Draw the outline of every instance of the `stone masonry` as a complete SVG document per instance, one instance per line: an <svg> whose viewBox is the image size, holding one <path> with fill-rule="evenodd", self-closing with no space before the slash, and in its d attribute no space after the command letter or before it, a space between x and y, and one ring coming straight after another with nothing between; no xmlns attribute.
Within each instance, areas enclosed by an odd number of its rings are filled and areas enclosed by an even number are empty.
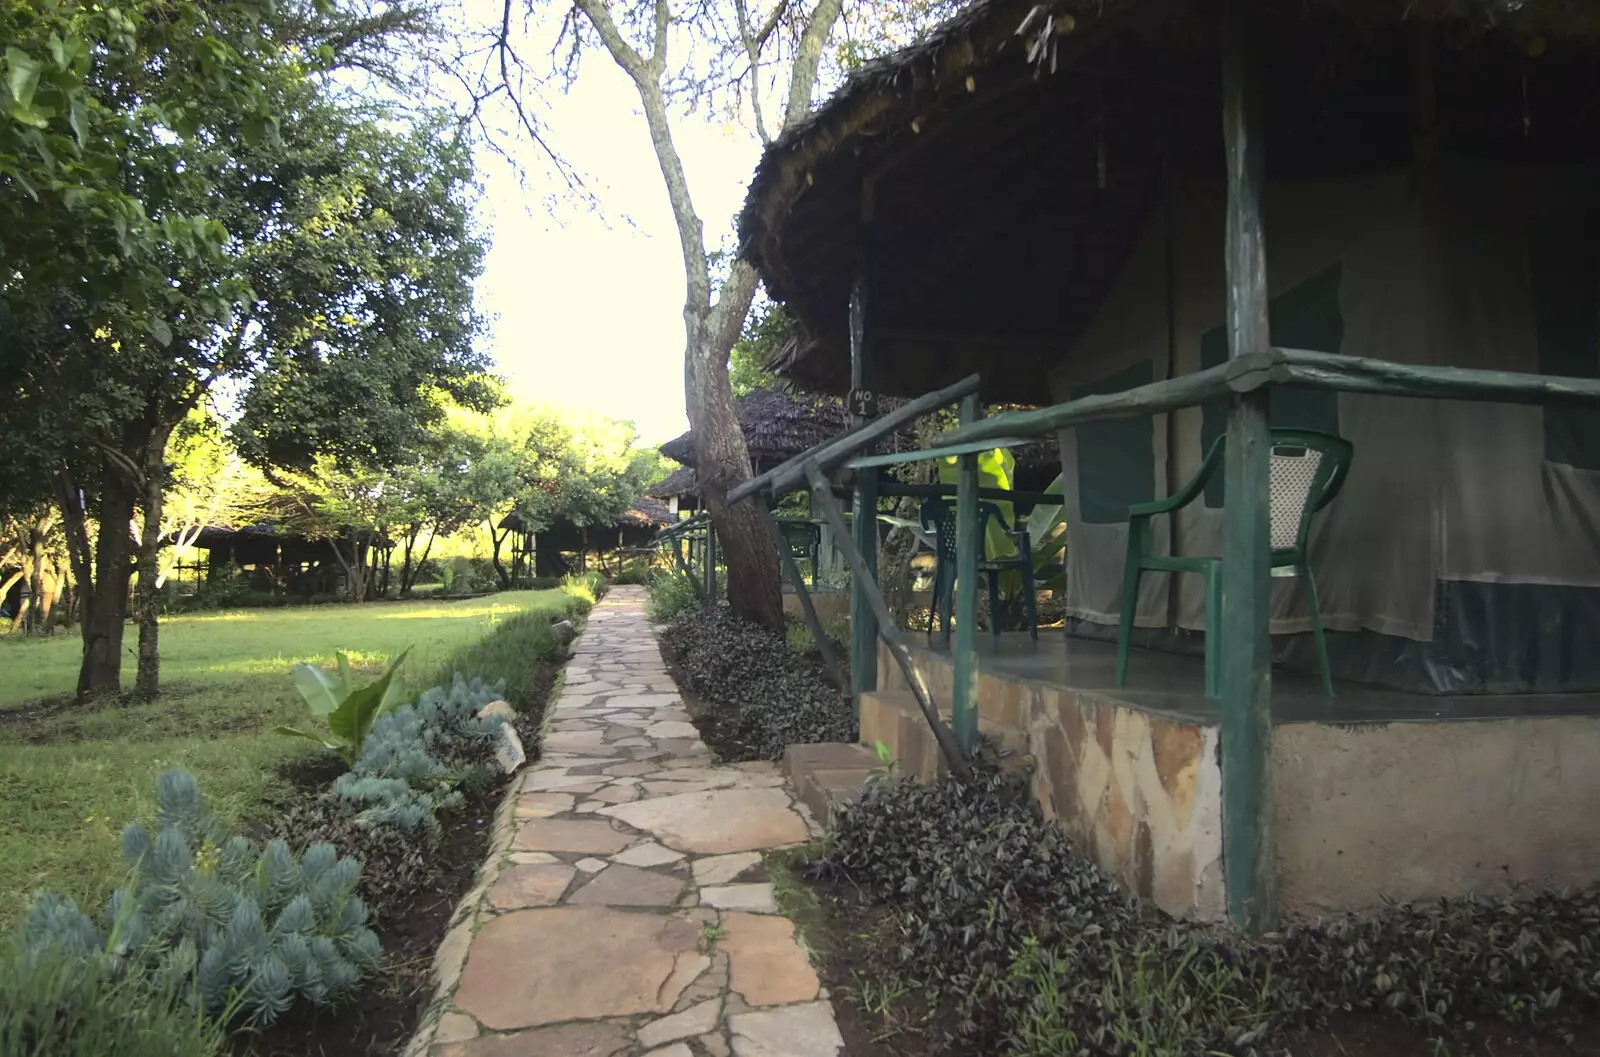
<svg viewBox="0 0 1600 1057"><path fill-rule="evenodd" d="M685 711L643 615L644 589L619 586L592 612L547 720L542 759L516 779L501 810L488 862L435 957L438 996L407 1054L417 1057L835 1057L844 1048L830 1006L791 921L780 915L761 865L761 852L810 840L818 831L774 764L715 765Z"/></svg>

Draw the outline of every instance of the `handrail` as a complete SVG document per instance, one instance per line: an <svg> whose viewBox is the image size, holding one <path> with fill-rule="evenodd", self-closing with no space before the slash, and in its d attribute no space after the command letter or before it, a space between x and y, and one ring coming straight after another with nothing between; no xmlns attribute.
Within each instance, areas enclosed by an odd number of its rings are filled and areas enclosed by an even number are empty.
<svg viewBox="0 0 1600 1057"><path fill-rule="evenodd" d="M709 521L709 515L702 511L697 513L686 519L677 522L670 526L658 530L653 540L662 541L687 533L691 530L703 528Z"/></svg>
<svg viewBox="0 0 1600 1057"><path fill-rule="evenodd" d="M1271 384L1291 387L1406 397L1550 405L1600 406L1600 378L1584 378L1418 364L1404 364L1379 359L1277 347L1268 353L1252 354L1204 370L1108 394L1091 395L1037 410L1004 413L943 432L932 442L939 447L1036 437L1089 422L1140 417L1197 405L1228 393L1247 392Z"/></svg>
<svg viewBox="0 0 1600 1057"><path fill-rule="evenodd" d="M906 423L976 392L980 383L979 375L973 374L945 388L928 393L876 419L871 419L788 460L771 470L738 485L727 494L727 502L731 504L765 490L775 497L805 486L807 464L815 462L824 473L831 471L840 463L891 433Z"/></svg>

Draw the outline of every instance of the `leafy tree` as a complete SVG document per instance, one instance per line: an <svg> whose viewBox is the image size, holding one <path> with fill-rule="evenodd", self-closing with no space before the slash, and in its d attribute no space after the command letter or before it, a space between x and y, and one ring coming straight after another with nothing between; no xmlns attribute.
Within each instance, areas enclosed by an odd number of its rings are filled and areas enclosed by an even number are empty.
<svg viewBox="0 0 1600 1057"><path fill-rule="evenodd" d="M780 388L782 383L776 376L766 370L766 366L778 352L788 334L790 319L781 305L763 299L746 318L741 335L730 351L729 364L730 386L735 399L756 390L770 390Z"/></svg>
<svg viewBox="0 0 1600 1057"><path fill-rule="evenodd" d="M583 56L596 52L606 55L633 82L672 211L684 265L685 388L688 419L696 437L696 473L701 495L713 519L728 567L729 601L741 617L778 629L784 623L776 559L757 511L748 503L730 507L725 492L752 474L749 456L734 410L728 357L740 336L758 284L754 269L741 259L716 276L688 177L673 136L674 119L686 108L746 113L760 142L772 143L768 95L781 97L777 132L804 119L816 94L872 54L915 37L929 24L960 5L954 0L774 0L760 6L742 0L573 0L562 31L568 83L578 76ZM522 46L513 38L512 2L506 0L502 18L486 32L499 63L488 63L489 76L462 71L469 82L477 81L476 104L500 94L511 100L518 123L550 151L531 108L537 99L523 87L543 79L521 63ZM554 6L525 0L529 13Z"/></svg>
<svg viewBox="0 0 1600 1057"><path fill-rule="evenodd" d="M171 433L214 386L227 385L242 411L234 441L255 466L310 469L318 452L363 467L398 460L438 417L444 396L484 405L483 361L470 347L478 322L470 298L483 247L469 223L471 159L434 118L408 128L393 114L337 106L326 97L326 72L396 25L385 18L322 18L330 6L270 8L247 3L135 5L135 32L125 32L111 15L40 0L7 11L54 12L61 26L105 29L81 61L83 113L110 117L81 135L83 158L114 157L120 192L146 225L131 224L80 187L51 185L55 205L0 246L0 303L10 345L0 371L21 397L1 410L9 435L28 438L20 472L0 479L5 498L36 497L52 483L83 598L85 649L80 696L119 690L122 628L135 547L129 527L142 512L137 548L141 573L134 608L140 634L138 691L148 697L158 690L157 582ZM17 134L19 62L8 50L9 138L0 139L0 163L14 179L0 185L0 218L29 193L18 178L28 134ZM35 269L54 242L68 248L64 256ZM65 166L66 175L99 172L86 161ZM70 95L61 95L68 129L73 123ZM23 25L47 49L51 35Z"/></svg>

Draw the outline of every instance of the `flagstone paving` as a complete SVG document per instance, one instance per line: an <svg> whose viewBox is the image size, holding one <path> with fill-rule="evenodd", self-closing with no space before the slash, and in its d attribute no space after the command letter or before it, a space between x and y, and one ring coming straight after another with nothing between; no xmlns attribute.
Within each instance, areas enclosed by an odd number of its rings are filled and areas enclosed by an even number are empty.
<svg viewBox="0 0 1600 1057"><path fill-rule="evenodd" d="M517 778L498 817L488 865L434 959L440 995L408 1053L417 1057L837 1057L844 1048L832 1011L791 921L779 914L760 852L808 840L819 832L774 763L715 764L683 708L643 613L644 589L619 586L595 608L565 673L564 686L549 715L542 759Z"/></svg>

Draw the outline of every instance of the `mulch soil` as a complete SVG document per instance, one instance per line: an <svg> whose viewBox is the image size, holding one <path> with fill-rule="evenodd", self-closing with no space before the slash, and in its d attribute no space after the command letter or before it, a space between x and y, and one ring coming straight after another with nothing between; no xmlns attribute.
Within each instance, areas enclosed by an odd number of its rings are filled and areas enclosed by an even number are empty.
<svg viewBox="0 0 1600 1057"><path fill-rule="evenodd" d="M866 1009L860 999L862 980L884 980L870 953L882 943L894 941L883 933L884 915L864 903L850 884L807 877L806 882L817 899L810 908L784 907L799 922L809 947L815 952L821 984L828 990L848 1057L978 1057L978 1053L937 1048L915 1026L931 1014L911 994L884 1008ZM1570 1043L1552 1034L1534 1036L1525 1028L1493 1021L1461 1026L1439 1049L1423 1032L1374 1012L1346 1013L1321 1029L1293 1035L1283 1042L1287 1057L1600 1057L1600 1020L1591 1019L1578 1027ZM1005 1052L998 1047L984 1049L981 1057L994 1057Z"/></svg>

